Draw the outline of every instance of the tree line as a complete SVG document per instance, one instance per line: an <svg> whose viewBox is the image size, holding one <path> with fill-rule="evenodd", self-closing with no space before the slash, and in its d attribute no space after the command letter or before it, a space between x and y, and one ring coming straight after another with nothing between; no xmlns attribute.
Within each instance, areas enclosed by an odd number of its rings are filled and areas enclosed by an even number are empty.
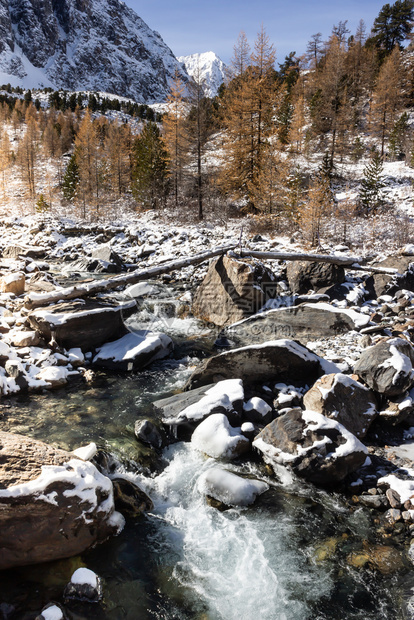
<svg viewBox="0 0 414 620"><path fill-rule="evenodd" d="M120 101L90 94L87 101L79 94L49 93L49 109L45 110L25 92L23 99L0 100L0 123L3 128L0 144L0 172L4 181L6 170L17 165L29 196L44 211L58 198L86 216L90 212L100 214L109 202L127 198L136 209L190 208L200 221L211 203L234 204L244 211L287 220L296 226L307 227L311 242L318 242L320 221L333 210L336 167L340 162L370 157L357 203L350 206L356 213L366 216L381 211L381 167L384 160L405 160L408 165L414 165L414 138L410 123L410 111L414 106L414 53L411 42L404 50L403 44L410 39L414 10L414 0L397 0L393 5L384 4L369 33L361 20L355 33L350 33L345 20L334 26L327 42L319 32L312 36L302 58L292 51L276 69L276 51L263 26L251 48L243 31L236 42L226 81L214 99L205 97L200 73L187 85L176 76L162 115L145 106L131 105L129 111L137 123L108 119L104 114L109 110L121 111ZM50 159L56 162L58 176L48 190L43 181L40 200L36 166ZM299 164L302 158L320 161L316 174L304 175Z"/></svg>

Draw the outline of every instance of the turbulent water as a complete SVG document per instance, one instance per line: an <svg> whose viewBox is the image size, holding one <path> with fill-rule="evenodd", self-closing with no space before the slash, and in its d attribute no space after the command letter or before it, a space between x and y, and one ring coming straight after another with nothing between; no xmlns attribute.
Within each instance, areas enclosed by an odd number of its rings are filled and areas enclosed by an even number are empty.
<svg viewBox="0 0 414 620"><path fill-rule="evenodd" d="M375 532L367 511L359 509L351 513L340 497L294 480L282 468L280 476L270 476L260 463L225 464L226 468L264 480L271 486L253 507L220 511L208 505L198 488L198 481L203 472L217 463L195 451L189 443L175 443L163 453L163 466L151 469L133 467L133 462L150 463L150 451L139 446L132 429L136 419L153 416L150 402L179 390L190 372L196 350L208 349L214 339L213 334L208 341L194 342L192 350L177 350L176 359L157 363L150 369L133 375L99 374L93 387L78 383L51 394L14 397L4 409L0 428L30 435L69 449L94 441L118 457L121 471L139 483L155 502L153 511L141 519L129 521L121 534L78 558L7 572L0 581L0 617L31 620L49 600L61 602L63 589L74 569L83 563L104 578L105 602L92 608L82 604L70 610L75 619L130 620L266 620L393 619L414 617L403 614L403 600L409 597L414 583L409 571L385 577L368 569L353 568L348 560L352 553L361 551L364 541L375 541ZM175 337L183 340L190 324L174 322ZM143 308L134 323L139 329L149 308ZM200 337L202 330L192 323L191 327Z"/></svg>

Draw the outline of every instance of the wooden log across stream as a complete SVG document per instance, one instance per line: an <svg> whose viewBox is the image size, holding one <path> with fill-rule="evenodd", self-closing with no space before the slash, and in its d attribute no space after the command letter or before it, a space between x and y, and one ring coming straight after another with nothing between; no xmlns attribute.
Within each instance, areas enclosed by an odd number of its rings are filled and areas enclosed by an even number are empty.
<svg viewBox="0 0 414 620"><path fill-rule="evenodd" d="M189 266L198 264L215 257L226 253L236 247L235 245L229 245L216 248L212 250L186 258L166 262L150 268L140 270L138 269L125 275L121 275L91 283L83 284L78 284L72 287L55 289L55 291L42 293L29 293L25 298L25 307L31 309L63 301L91 296L121 287L125 287L136 283L143 280L148 280L168 272L181 269Z"/></svg>
<svg viewBox="0 0 414 620"><path fill-rule="evenodd" d="M146 269L138 269L130 273L92 283L80 284L66 288L58 288L54 291L42 293L29 293L25 298L25 308L33 309L64 301L91 296L104 292L131 285L143 280L151 279L163 274L190 266L199 264L205 261L236 249L236 244L216 248L190 257L166 262ZM344 266L350 269L389 275L400 275L396 269L370 267L359 265L360 258L354 257L324 255L305 253L259 252L246 249L238 252L235 257L249 257L264 260L306 261L331 263Z"/></svg>

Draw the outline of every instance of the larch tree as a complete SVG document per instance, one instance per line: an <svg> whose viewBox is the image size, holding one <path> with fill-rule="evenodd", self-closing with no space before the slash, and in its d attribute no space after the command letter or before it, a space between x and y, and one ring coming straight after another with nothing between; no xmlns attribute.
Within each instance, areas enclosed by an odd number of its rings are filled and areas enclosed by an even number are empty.
<svg viewBox="0 0 414 620"><path fill-rule="evenodd" d="M24 135L20 141L17 153L17 160L21 171L23 182L25 183L30 199L34 199L36 194L35 187L35 168L39 146L39 138L40 140L38 125L34 116L29 112L25 126L25 131Z"/></svg>
<svg viewBox="0 0 414 620"><path fill-rule="evenodd" d="M384 157L385 143L391 132L397 119L400 115L403 102L402 89L404 69L401 59L401 54L397 46L392 53L384 62L381 67L373 94L371 109L371 124L372 132L380 139L380 155Z"/></svg>
<svg viewBox="0 0 414 620"><path fill-rule="evenodd" d="M233 198L246 198L249 207L255 207L254 198L258 176L262 165L262 155L274 128L273 118L275 93L277 87L274 67L275 59L275 50L262 26L255 42L249 65L243 74L237 77L229 84L224 101L224 123L225 129L224 160L219 179L219 184L223 192Z"/></svg>
<svg viewBox="0 0 414 620"><path fill-rule="evenodd" d="M178 207L180 194L182 189L185 167L188 161L188 143L186 129L186 119L188 111L188 105L185 100L184 96L186 88L184 83L176 72L167 101L167 112L163 118L163 137L169 158L169 164L173 187L175 206Z"/></svg>
<svg viewBox="0 0 414 620"><path fill-rule="evenodd" d="M78 194L83 206L83 216L86 217L86 209L88 202L94 201L98 211L99 186L97 182L98 156L99 142L97 132L89 110L86 110L75 139L75 150L76 162L78 166L79 178Z"/></svg>
<svg viewBox="0 0 414 620"><path fill-rule="evenodd" d="M107 131L104 147L106 160L108 165L108 174L110 185L110 190L118 197L122 196L127 190L131 176L131 144L132 138L129 126L116 121L109 124Z"/></svg>

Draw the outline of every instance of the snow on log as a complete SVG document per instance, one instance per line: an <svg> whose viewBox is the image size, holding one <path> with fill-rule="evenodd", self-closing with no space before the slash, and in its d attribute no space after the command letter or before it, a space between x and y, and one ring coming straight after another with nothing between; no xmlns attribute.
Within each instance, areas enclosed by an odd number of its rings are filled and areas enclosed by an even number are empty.
<svg viewBox="0 0 414 620"><path fill-rule="evenodd" d="M363 259L360 257L352 257L337 255L331 255L304 253L272 252L265 252L249 250L245 249L238 252L238 256L243 257L250 257L265 260L307 261L316 262L322 262L345 266L352 270L369 272L390 275L401 275L397 269L376 267L372 266L363 266L358 263Z"/></svg>
<svg viewBox="0 0 414 620"><path fill-rule="evenodd" d="M125 275L116 276L113 278L85 284L79 284L72 287L64 288L58 288L51 292L39 293L31 292L25 298L25 307L31 309L44 306L66 300L81 298L95 295L99 293L134 284L140 281L154 278L162 274L192 265L198 264L234 249L236 245L231 245L216 248L212 250L186 258L166 262L162 264L143 270L137 270Z"/></svg>

